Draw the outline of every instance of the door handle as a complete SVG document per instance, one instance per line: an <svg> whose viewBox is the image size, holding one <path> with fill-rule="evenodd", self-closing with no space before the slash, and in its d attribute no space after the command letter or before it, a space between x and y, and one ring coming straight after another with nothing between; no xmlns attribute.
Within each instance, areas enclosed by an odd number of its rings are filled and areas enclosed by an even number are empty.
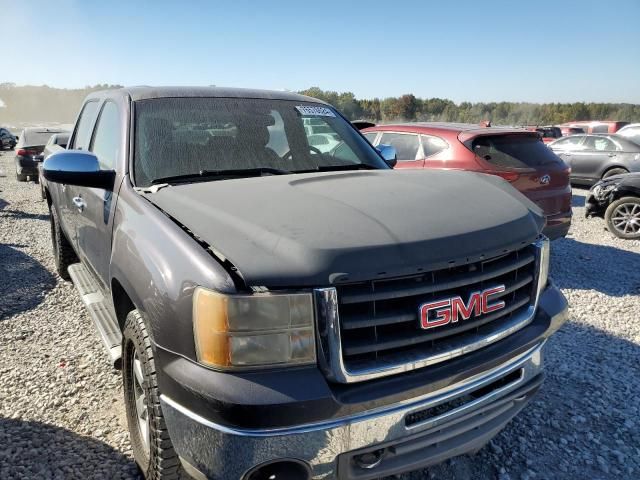
<svg viewBox="0 0 640 480"><path fill-rule="evenodd" d="M81 196L78 196L73 198L73 202L80 212L82 212L86 206L86 202L83 200Z"/></svg>
<svg viewBox="0 0 640 480"><path fill-rule="evenodd" d="M573 154L565 152L563 153L562 154L562 155L566 156L570 156Z"/></svg>
<svg viewBox="0 0 640 480"><path fill-rule="evenodd" d="M617 155L614 153L610 153L609 152L608 157L614 157Z"/></svg>

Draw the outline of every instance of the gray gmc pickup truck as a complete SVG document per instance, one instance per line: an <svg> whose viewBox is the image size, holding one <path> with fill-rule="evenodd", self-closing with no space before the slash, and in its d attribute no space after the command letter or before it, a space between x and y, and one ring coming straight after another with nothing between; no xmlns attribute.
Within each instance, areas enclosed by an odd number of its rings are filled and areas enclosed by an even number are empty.
<svg viewBox="0 0 640 480"><path fill-rule="evenodd" d="M229 480L372 479L421 468L481 448L526 405L542 384L543 344L567 319L567 301L548 277L550 243L540 233L545 220L536 206L498 177L467 172L439 171L394 171L392 149L375 150L336 109L315 99L290 93L235 89L136 87L93 93L85 101L66 149L48 157L43 166L55 259L60 276L73 279L114 365L122 370L126 408L134 456L147 480L185 478ZM311 146L309 126L320 127L333 140Z"/></svg>

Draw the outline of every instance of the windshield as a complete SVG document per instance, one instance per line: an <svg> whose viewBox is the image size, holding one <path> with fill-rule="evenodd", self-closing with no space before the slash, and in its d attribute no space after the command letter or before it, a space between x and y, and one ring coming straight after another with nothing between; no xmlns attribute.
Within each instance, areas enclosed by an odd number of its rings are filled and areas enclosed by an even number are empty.
<svg viewBox="0 0 640 480"><path fill-rule="evenodd" d="M135 102L135 130L134 177L137 186L147 186L163 179L192 176L206 178L202 174L231 170L237 177L243 169L254 174L275 172L288 173L331 169L368 168L384 169L388 167L367 141L362 138L354 128L331 108L317 103L277 100L222 98L162 98ZM222 178L212 176L207 179Z"/></svg>

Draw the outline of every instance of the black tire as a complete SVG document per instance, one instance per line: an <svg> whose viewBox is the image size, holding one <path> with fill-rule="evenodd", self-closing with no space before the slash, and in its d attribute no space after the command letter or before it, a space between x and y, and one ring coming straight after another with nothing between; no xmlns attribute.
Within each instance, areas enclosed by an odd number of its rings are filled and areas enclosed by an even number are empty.
<svg viewBox="0 0 640 480"><path fill-rule="evenodd" d="M640 239L640 198L636 197L623 197L611 203L605 212L605 220L609 231L621 239Z"/></svg>
<svg viewBox="0 0 640 480"><path fill-rule="evenodd" d="M54 207L50 206L50 215L51 233L53 248L53 252L57 273L65 280L70 280L70 276L68 271L68 267L73 264L78 262L78 259L72 247L61 228L59 221L58 216Z"/></svg>
<svg viewBox="0 0 640 480"><path fill-rule="evenodd" d="M608 170L603 174L602 179L605 179L615 175L620 175L629 173L626 169L622 168L613 168Z"/></svg>
<svg viewBox="0 0 640 480"><path fill-rule="evenodd" d="M19 182L26 182L28 177L28 176L24 174L19 174L16 170L16 180Z"/></svg>
<svg viewBox="0 0 640 480"><path fill-rule="evenodd" d="M123 379L125 404L132 448L135 459L146 480L177 480L190 478L183 470L178 456L173 447L165 422L160 402L160 392L158 388L155 362L150 339L143 319L136 309L127 314L123 335ZM143 438L144 433L140 425L140 419L136 405L140 395L144 395L146 408L143 412L146 416L148 448ZM140 368L139 373L143 378L142 386L136 379L134 368L137 361Z"/></svg>

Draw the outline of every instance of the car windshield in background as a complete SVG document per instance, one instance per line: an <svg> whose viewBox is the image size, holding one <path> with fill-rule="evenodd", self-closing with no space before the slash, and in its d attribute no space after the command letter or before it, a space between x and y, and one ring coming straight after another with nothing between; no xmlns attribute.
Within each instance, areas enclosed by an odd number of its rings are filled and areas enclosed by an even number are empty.
<svg viewBox="0 0 640 480"><path fill-rule="evenodd" d="M475 154L487 161L497 166L509 168L535 168L542 165L560 164L563 161L558 157L542 142L537 138L527 135L497 135L495 136L481 136L474 139L472 143L472 149Z"/></svg>
<svg viewBox="0 0 640 480"><path fill-rule="evenodd" d="M221 172L230 171L228 175L241 176L243 170L249 175L358 168L384 169L388 167L367 141L363 139L351 125L329 107L319 104L279 100L220 98L201 98L165 98L136 101L135 106L136 125L135 134L134 175L137 186L145 186L165 180L215 177L224 178Z"/></svg>
<svg viewBox="0 0 640 480"><path fill-rule="evenodd" d="M25 131L24 135L23 146L42 146L46 145L52 135L60 132L58 131L46 131L28 130L30 131Z"/></svg>

